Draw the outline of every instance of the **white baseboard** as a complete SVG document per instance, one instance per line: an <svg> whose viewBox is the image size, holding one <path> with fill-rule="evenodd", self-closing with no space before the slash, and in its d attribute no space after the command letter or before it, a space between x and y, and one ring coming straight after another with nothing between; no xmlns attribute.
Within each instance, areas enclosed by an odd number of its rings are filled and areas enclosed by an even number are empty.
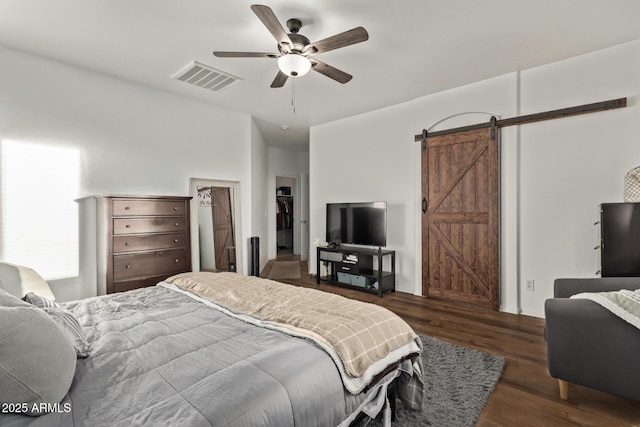
<svg viewBox="0 0 640 427"><path fill-rule="evenodd" d="M524 310L520 313L523 315L524 315L541 318L544 319L545 317L544 312L541 312L533 310Z"/></svg>

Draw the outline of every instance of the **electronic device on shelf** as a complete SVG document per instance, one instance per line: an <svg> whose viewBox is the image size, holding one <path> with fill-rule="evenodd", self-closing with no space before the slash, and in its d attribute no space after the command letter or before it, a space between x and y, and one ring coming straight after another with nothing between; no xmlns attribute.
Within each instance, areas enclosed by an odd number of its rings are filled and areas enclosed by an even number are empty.
<svg viewBox="0 0 640 427"><path fill-rule="evenodd" d="M387 202L359 202L357 203L327 203L326 214L326 241L333 245L340 244L349 244L369 246L385 247L387 234Z"/></svg>

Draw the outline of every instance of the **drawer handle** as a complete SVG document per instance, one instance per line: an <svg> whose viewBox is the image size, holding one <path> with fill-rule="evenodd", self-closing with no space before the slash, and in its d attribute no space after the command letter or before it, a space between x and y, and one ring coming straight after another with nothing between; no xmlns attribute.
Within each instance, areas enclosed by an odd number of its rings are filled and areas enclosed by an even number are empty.
<svg viewBox="0 0 640 427"><path fill-rule="evenodd" d="M125 242L125 246L130 246L130 242Z"/></svg>
<svg viewBox="0 0 640 427"><path fill-rule="evenodd" d="M130 208L131 207L127 206L126 205L125 210L130 210Z"/></svg>
<svg viewBox="0 0 640 427"><path fill-rule="evenodd" d="M128 264L124 267L127 269L131 268L131 265Z"/></svg>
<svg viewBox="0 0 640 427"><path fill-rule="evenodd" d="M179 242L179 239L175 238L177 239L174 239L174 242L177 243Z"/></svg>
<svg viewBox="0 0 640 427"><path fill-rule="evenodd" d="M175 263L179 263L179 259L175 259Z"/></svg>
<svg viewBox="0 0 640 427"><path fill-rule="evenodd" d="M174 225L175 226L177 227L179 224L178 222L175 222Z"/></svg>
<svg viewBox="0 0 640 427"><path fill-rule="evenodd" d="M125 227L126 228L131 228L131 225L130 224L126 224Z"/></svg>
<svg viewBox="0 0 640 427"><path fill-rule="evenodd" d="M175 211L179 210L178 209L178 206L174 206L173 209Z"/></svg>

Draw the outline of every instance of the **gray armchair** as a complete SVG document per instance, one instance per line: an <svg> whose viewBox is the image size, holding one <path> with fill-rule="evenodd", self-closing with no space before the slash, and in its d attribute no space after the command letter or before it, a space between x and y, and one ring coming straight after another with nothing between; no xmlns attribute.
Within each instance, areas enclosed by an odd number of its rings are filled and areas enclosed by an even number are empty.
<svg viewBox="0 0 640 427"><path fill-rule="evenodd" d="M568 299L572 295L584 292L604 292L625 289L633 290L640 289L640 277L608 277L604 278L569 279L557 279L554 284L554 298L546 300L545 305L547 353L548 368L551 376L559 380L561 399L568 399L568 384L574 383L626 398L640 401L640 330L628 323L593 301L581 299Z"/></svg>

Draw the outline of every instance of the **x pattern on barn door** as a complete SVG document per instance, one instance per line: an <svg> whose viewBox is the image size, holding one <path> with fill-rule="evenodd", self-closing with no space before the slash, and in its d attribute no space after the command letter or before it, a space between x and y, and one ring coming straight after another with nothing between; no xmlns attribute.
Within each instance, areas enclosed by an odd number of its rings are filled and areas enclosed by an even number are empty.
<svg viewBox="0 0 640 427"><path fill-rule="evenodd" d="M214 239L215 257L216 269L223 271L230 271L230 263L235 263L235 247L233 229L233 220L230 193L230 188L226 187L211 187L212 214Z"/></svg>
<svg viewBox="0 0 640 427"><path fill-rule="evenodd" d="M423 295L477 303L494 309L498 308L498 162L498 132L490 127L426 138L426 146L422 151L422 175L423 215L422 237L423 253Z"/></svg>

